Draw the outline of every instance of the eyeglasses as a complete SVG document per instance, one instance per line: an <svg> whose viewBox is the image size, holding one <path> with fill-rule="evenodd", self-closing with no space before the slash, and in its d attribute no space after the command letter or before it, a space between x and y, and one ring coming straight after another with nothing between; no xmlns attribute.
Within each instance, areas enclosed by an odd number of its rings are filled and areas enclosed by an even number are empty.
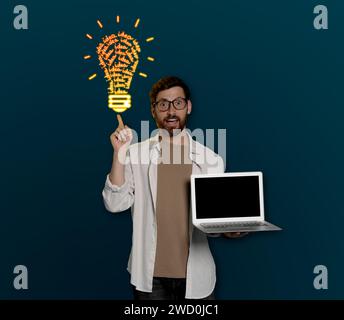
<svg viewBox="0 0 344 320"><path fill-rule="evenodd" d="M158 110L162 112L169 110L170 106L170 104L174 104L173 105L176 110L182 110L186 107L187 103L187 99L185 98L179 97L171 101L164 99L162 99L158 101L153 104L153 107L157 106Z"/></svg>

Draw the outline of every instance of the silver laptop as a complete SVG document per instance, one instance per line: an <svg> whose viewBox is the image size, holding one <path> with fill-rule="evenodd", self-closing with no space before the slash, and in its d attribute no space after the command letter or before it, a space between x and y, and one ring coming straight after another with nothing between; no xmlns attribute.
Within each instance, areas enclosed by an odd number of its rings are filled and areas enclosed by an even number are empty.
<svg viewBox="0 0 344 320"><path fill-rule="evenodd" d="M262 172L237 172L235 173L209 174L195 174L191 175L191 193L192 219L194 226L206 233L241 232L272 231L282 230L281 228L266 221L265 218L263 192L263 177Z"/></svg>

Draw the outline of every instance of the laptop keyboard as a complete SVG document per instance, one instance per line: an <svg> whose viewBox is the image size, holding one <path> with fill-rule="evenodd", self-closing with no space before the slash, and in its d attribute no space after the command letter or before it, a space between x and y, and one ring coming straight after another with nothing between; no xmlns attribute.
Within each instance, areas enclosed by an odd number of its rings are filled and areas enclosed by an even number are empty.
<svg viewBox="0 0 344 320"><path fill-rule="evenodd" d="M249 222L241 222L223 223L216 223L218 224L211 223L213 224L205 223L201 223L200 225L205 228L218 229L222 229L234 227L236 228L240 228L255 227L263 226L266 224L263 222L255 221L251 221Z"/></svg>

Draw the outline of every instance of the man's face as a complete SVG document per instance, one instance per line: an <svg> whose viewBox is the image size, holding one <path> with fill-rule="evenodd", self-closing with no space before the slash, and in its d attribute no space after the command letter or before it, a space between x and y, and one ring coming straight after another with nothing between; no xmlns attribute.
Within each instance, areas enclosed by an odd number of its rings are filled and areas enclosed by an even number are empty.
<svg viewBox="0 0 344 320"><path fill-rule="evenodd" d="M177 86L159 92L156 99L157 104L151 108L152 115L156 122L158 128L166 129L172 136L174 129L178 129L183 130L186 124L187 116L191 111L191 101L182 100L186 98L182 87ZM161 111L158 106L159 102L163 105L168 106L168 101L175 101L176 106L182 106L186 104L184 108L180 110L174 107L172 103L169 104L169 108L165 111Z"/></svg>

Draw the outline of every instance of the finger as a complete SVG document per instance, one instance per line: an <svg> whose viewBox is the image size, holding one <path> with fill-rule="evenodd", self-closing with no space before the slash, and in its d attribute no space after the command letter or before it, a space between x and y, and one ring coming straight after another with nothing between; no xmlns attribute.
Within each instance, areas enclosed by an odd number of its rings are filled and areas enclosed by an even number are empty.
<svg viewBox="0 0 344 320"><path fill-rule="evenodd" d="M126 125L123 127L127 130L126 131L130 132L132 130Z"/></svg>
<svg viewBox="0 0 344 320"><path fill-rule="evenodd" d="M130 129L128 128L126 128L121 131L123 131L125 140L128 141L132 139L132 133Z"/></svg>
<svg viewBox="0 0 344 320"><path fill-rule="evenodd" d="M242 237L248 234L248 232L238 232L237 234L236 232L236 237Z"/></svg>
<svg viewBox="0 0 344 320"><path fill-rule="evenodd" d="M119 132L115 132L114 134L116 138L120 141L122 141L122 137L121 137Z"/></svg>
<svg viewBox="0 0 344 320"><path fill-rule="evenodd" d="M227 232L223 234L225 235L224 236L231 238L233 238L234 234L231 232Z"/></svg>
<svg viewBox="0 0 344 320"><path fill-rule="evenodd" d="M240 237L240 233L236 232L232 232L230 235L231 238L239 238Z"/></svg>
<svg viewBox="0 0 344 320"><path fill-rule="evenodd" d="M116 131L112 133L110 137L113 138L117 138L118 132Z"/></svg>
<svg viewBox="0 0 344 320"><path fill-rule="evenodd" d="M131 129L127 128L126 131L129 138L132 139L133 136L132 131Z"/></svg>
<svg viewBox="0 0 344 320"><path fill-rule="evenodd" d="M117 114L117 118L119 126L119 128L122 128L120 129L124 128L124 124L122 118L120 114Z"/></svg>
<svg viewBox="0 0 344 320"><path fill-rule="evenodd" d="M230 238L238 238L242 236L244 234L240 232L229 232L224 234L226 235L226 236Z"/></svg>
<svg viewBox="0 0 344 320"><path fill-rule="evenodd" d="M112 135L113 136L118 139L118 132L115 131Z"/></svg>
<svg viewBox="0 0 344 320"><path fill-rule="evenodd" d="M229 232L227 233L230 237L234 238L240 235L240 232Z"/></svg>
<svg viewBox="0 0 344 320"><path fill-rule="evenodd" d="M126 134L124 130L121 130L119 133L119 134L123 141L127 140L126 139Z"/></svg>

